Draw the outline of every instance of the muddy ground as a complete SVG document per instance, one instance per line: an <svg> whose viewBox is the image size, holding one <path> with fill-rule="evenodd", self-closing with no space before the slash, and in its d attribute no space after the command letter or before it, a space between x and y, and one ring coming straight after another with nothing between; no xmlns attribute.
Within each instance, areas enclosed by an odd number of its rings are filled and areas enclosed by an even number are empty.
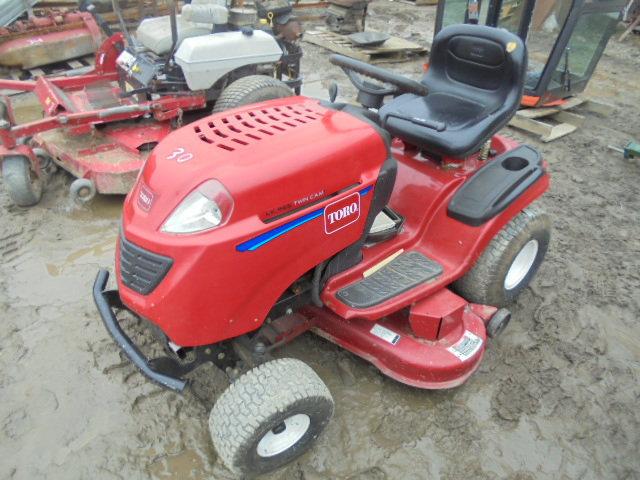
<svg viewBox="0 0 640 480"><path fill-rule="evenodd" d="M540 201L553 217L554 231L549 254L537 277L513 308L514 319L504 334L490 344L482 368L462 387L449 391L429 392L406 387L381 375L374 367L319 338L307 335L282 350L280 355L301 358L310 364L327 383L336 401L336 415L314 448L290 466L268 477L274 479L516 479L640 479L640 365L640 164L628 162L606 147L640 137L639 105L640 37L632 35L623 45L611 41L588 91L593 97L614 104L618 110L608 118L585 112L585 126L566 138L545 145L513 129L508 133L539 148L550 163L553 180L550 192ZM73 208L65 194L71 178L58 172L49 186L40 205L29 209L15 208L0 189L0 478L226 479L232 477L217 459L207 433L208 409L222 386L213 373L202 371L198 393L181 396L164 390L144 379L120 354L98 319L90 294L97 268L112 265L122 198L100 198L88 209ZM371 5L369 27L421 42L430 41L434 9L377 0ZM310 90L316 92L322 77L339 79L344 96L352 93L340 71L328 64L326 52L306 44L304 66ZM421 60L396 65L402 72L419 72Z"/></svg>

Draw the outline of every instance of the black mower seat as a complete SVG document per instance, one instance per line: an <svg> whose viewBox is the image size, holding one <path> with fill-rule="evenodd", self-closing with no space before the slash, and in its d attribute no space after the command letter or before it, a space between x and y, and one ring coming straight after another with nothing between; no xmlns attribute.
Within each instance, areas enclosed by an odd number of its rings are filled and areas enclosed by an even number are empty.
<svg viewBox="0 0 640 480"><path fill-rule="evenodd" d="M527 59L526 48L520 38L504 30L485 26L463 24L446 27L435 37L431 53L429 69L421 81L428 87L429 93L423 97L412 94L403 94L382 107L379 112L382 126L395 136L417 147L436 154L460 158L475 152L487 140L510 120L519 106L524 86Z"/></svg>

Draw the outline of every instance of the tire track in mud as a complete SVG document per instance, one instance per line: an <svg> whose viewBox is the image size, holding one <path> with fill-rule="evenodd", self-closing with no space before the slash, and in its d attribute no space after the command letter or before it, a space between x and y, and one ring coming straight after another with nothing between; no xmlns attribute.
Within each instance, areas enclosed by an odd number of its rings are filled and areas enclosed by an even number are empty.
<svg viewBox="0 0 640 480"><path fill-rule="evenodd" d="M0 260L3 269L14 268L20 264L27 256L31 254L31 250L29 245L34 236L37 229L37 225L29 224L24 225L19 222L25 219L24 216L16 215L11 215L11 225L8 231L0 232Z"/></svg>

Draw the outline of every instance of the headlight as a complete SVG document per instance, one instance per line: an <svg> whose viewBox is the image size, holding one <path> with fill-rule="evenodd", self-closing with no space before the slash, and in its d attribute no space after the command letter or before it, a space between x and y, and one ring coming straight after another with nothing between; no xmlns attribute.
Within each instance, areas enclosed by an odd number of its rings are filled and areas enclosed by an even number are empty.
<svg viewBox="0 0 640 480"><path fill-rule="evenodd" d="M171 214L160 229L165 232L182 234L199 232L223 225L228 221L233 209L233 201L230 195L223 185L218 180L209 180L201 185L189 194Z"/></svg>

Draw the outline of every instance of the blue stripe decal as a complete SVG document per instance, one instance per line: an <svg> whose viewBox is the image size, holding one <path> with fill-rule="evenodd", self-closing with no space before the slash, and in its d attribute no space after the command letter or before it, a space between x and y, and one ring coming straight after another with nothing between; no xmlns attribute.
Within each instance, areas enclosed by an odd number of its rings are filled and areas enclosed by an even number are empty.
<svg viewBox="0 0 640 480"><path fill-rule="evenodd" d="M323 214L324 208L321 208L273 229L238 245L237 244L236 250L241 252L250 251L254 251L274 239L314 219L319 217ZM367 186L359 192L361 196L367 195L373 188L373 186Z"/></svg>
<svg viewBox="0 0 640 480"><path fill-rule="evenodd" d="M272 230L258 236L237 246L236 249L241 252L248 251L253 251L272 240L303 224L308 222L322 215L324 209L318 209L293 221L286 223Z"/></svg>
<svg viewBox="0 0 640 480"><path fill-rule="evenodd" d="M373 188L373 185L366 187L360 191L360 195L363 196L364 196L370 192Z"/></svg>

